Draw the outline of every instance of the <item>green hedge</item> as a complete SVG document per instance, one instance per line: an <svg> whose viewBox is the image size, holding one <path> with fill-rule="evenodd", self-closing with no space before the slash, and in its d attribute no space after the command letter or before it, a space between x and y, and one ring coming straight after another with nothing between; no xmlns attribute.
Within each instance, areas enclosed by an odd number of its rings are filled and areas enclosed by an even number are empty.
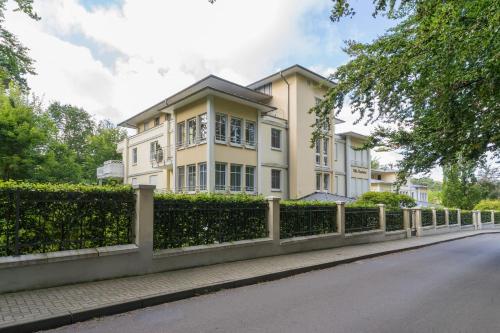
<svg viewBox="0 0 500 333"><path fill-rule="evenodd" d="M135 210L135 203L133 190L127 186L119 186L115 187L105 186L42 184L22 183L10 181L0 181L0 256L35 253L41 253L74 249L90 248L131 243L132 223Z"/></svg>
<svg viewBox="0 0 500 333"><path fill-rule="evenodd" d="M389 192L366 192L359 197L355 203L349 205L352 207L365 207L374 206L377 204L385 204L387 209L398 209L404 207L408 208L416 206L416 203L414 199L407 195Z"/></svg>
<svg viewBox="0 0 500 333"><path fill-rule="evenodd" d="M500 211L500 199L484 199L486 200L482 200L477 204L475 205L474 209L477 210L491 210Z"/></svg>
<svg viewBox="0 0 500 333"><path fill-rule="evenodd" d="M421 219L422 225L423 227L428 226L432 226L433 224L433 214L431 209L422 209L421 212Z"/></svg>
<svg viewBox="0 0 500 333"><path fill-rule="evenodd" d="M346 207L345 212L345 233L351 233L367 231L379 229L380 227L379 209L377 208Z"/></svg>
<svg viewBox="0 0 500 333"><path fill-rule="evenodd" d="M492 222L491 213L491 211L482 211L480 212L481 216L481 223L488 223Z"/></svg>
<svg viewBox="0 0 500 333"><path fill-rule="evenodd" d="M337 232L337 207L335 203L331 202L307 201L282 201L280 208L280 239L321 234L332 233Z"/></svg>
<svg viewBox="0 0 500 333"><path fill-rule="evenodd" d="M162 194L154 196L154 224L153 245L155 250L231 242L250 239L263 238L268 236L268 232L266 216L268 204L262 197L245 195L235 195L199 194L195 195L183 194Z"/></svg>
<svg viewBox="0 0 500 333"><path fill-rule="evenodd" d="M458 223L458 211L453 209L449 209L448 213L449 221L449 225L454 225Z"/></svg>
<svg viewBox="0 0 500 333"><path fill-rule="evenodd" d="M442 209L436 209L436 225L444 225L446 224L445 215L445 211Z"/></svg>

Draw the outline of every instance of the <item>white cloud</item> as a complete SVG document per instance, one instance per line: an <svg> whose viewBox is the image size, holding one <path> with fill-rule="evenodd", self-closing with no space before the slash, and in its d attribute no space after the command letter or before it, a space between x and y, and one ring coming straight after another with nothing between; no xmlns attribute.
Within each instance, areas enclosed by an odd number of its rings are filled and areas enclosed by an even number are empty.
<svg viewBox="0 0 500 333"><path fill-rule="evenodd" d="M310 50L321 49L321 41L306 34L299 23L302 16L312 9L327 8L330 4L328 0L244 0L218 1L213 5L206 1L164 0L125 0L122 7L99 7L87 10L75 0L46 0L35 2L36 10L43 19L37 23L18 13L9 13L7 20L8 26L31 51L30 55L37 61L36 68L38 75L28 79L34 93L45 96L46 100L56 100L81 106L98 116L120 121L138 112L191 83L211 73L242 83L248 83L270 72L282 60L293 55L307 54ZM95 55L104 50L111 50L120 56L113 59L113 67Z"/></svg>

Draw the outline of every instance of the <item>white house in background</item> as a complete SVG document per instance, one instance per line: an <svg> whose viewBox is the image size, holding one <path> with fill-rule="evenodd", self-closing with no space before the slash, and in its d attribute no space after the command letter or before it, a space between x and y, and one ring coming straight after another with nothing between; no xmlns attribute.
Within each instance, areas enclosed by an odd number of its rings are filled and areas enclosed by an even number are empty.
<svg viewBox="0 0 500 333"><path fill-rule="evenodd" d="M390 169L371 169L371 191L380 192L396 192L407 195L411 197L417 201L417 205L425 207L429 206L427 186L423 185L412 184L410 180L399 188L399 192L396 185L397 177L398 170Z"/></svg>

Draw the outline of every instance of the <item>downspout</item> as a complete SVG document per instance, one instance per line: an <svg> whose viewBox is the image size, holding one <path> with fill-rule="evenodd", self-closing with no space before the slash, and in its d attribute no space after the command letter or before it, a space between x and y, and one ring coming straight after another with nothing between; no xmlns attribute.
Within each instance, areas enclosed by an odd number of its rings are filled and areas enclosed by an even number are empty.
<svg viewBox="0 0 500 333"><path fill-rule="evenodd" d="M287 86L287 140L287 176L288 180L287 187L287 198L290 199L290 188L291 182L290 161L290 85L286 78L284 76L282 71L280 71L280 76L286 84Z"/></svg>

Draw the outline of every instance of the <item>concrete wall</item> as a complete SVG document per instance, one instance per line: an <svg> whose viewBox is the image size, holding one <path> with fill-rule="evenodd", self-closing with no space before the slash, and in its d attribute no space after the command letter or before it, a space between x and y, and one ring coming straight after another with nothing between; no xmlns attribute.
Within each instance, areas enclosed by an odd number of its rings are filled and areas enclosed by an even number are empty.
<svg viewBox="0 0 500 333"><path fill-rule="evenodd" d="M109 247L17 256L0 257L0 293L26 289L40 288L89 281L144 274L260 257L337 247L358 244L400 239L410 237L409 209L404 212L404 230L392 232L385 232L385 207L380 204L380 229L371 231L349 234L345 234L345 210L343 202L338 204L337 215L337 232L335 233L285 239L280 239L279 198L269 197L268 222L269 237L261 239L240 241L236 242L165 250L153 252L153 187L146 185L136 186L136 215L134 229L135 243ZM421 227L420 208L413 209L413 214L416 218L415 224L418 236L461 230L461 226L441 226ZM482 229L481 214L475 211L473 229ZM489 228L499 228L500 224L488 223Z"/></svg>

